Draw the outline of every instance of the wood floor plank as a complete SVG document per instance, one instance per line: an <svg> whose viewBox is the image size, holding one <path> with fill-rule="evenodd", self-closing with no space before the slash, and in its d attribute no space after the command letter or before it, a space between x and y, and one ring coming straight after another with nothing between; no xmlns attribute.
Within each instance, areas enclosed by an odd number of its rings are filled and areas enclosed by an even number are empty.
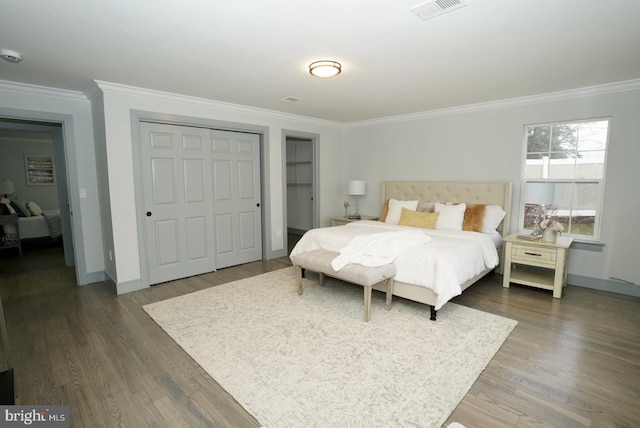
<svg viewBox="0 0 640 428"><path fill-rule="evenodd" d="M171 339L141 308L146 304L290 266L288 258L250 263L159 285L140 291L118 296L109 282L77 287L73 269L64 267L62 250L54 249L24 251L23 257L13 256L0 259L0 292L7 322L8 339L16 373L16 388L21 404L65 404L70 406L72 426L112 426L257 428L261 424L249 414ZM507 290L501 286L502 276L495 274L472 286L453 302L517 320L517 326L447 421L458 421L469 427L638 427L640 422L640 299L568 285L561 299L554 299L548 291L513 285Z"/></svg>

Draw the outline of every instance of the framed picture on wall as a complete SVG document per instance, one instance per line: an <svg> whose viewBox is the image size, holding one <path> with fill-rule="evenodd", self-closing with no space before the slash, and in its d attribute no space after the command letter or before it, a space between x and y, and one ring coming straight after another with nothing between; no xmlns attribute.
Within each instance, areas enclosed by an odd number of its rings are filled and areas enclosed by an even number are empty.
<svg viewBox="0 0 640 428"><path fill-rule="evenodd" d="M54 159L52 155L25 155L25 168L27 184L30 185L55 185L56 183Z"/></svg>

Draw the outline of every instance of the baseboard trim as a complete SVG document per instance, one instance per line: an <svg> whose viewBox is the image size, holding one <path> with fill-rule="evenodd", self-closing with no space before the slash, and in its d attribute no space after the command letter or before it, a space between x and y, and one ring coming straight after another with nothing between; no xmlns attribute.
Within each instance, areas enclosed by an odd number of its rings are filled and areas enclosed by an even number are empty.
<svg viewBox="0 0 640 428"><path fill-rule="evenodd" d="M569 274L567 280L567 284L588 288L636 297L640 297L640 286L631 284L627 284L622 282L608 279L602 279L583 276L579 275Z"/></svg>
<svg viewBox="0 0 640 428"><path fill-rule="evenodd" d="M140 290L146 288L141 284L141 280L133 280L126 282L120 282L116 284L116 291L118 295Z"/></svg>

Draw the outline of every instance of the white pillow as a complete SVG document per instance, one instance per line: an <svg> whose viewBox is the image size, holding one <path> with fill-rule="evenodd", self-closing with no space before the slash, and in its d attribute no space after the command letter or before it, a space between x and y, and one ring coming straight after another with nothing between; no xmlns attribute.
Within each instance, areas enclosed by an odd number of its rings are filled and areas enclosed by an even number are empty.
<svg viewBox="0 0 640 428"><path fill-rule="evenodd" d="M491 233L495 232L500 223L503 219L507 213L498 205L487 205L485 208L485 213L483 218L482 233Z"/></svg>
<svg viewBox="0 0 640 428"><path fill-rule="evenodd" d="M436 223L436 230L452 230L461 231L463 223L465 210L466 210L466 203L463 203L455 205L447 205L439 203L435 203L435 212L440 213Z"/></svg>
<svg viewBox="0 0 640 428"><path fill-rule="evenodd" d="M33 216L38 216L42 215L42 209L34 202L27 202L26 206L27 208Z"/></svg>
<svg viewBox="0 0 640 428"><path fill-rule="evenodd" d="M389 209L387 215L385 219L385 223L394 224L398 224L401 216L402 208L408 209L412 211L416 211L418 204L419 200L407 201L401 201L394 199L389 199Z"/></svg>

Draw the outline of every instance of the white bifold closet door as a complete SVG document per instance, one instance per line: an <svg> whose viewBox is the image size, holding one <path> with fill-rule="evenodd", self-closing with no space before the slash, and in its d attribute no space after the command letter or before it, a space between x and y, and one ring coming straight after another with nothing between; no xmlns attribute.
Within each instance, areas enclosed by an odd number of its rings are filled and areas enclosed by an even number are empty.
<svg viewBox="0 0 640 428"><path fill-rule="evenodd" d="M261 231L259 139L257 135L164 124L142 122L140 126L142 174L146 254L149 282L155 284L212 271L224 267L261 259Z"/></svg>

